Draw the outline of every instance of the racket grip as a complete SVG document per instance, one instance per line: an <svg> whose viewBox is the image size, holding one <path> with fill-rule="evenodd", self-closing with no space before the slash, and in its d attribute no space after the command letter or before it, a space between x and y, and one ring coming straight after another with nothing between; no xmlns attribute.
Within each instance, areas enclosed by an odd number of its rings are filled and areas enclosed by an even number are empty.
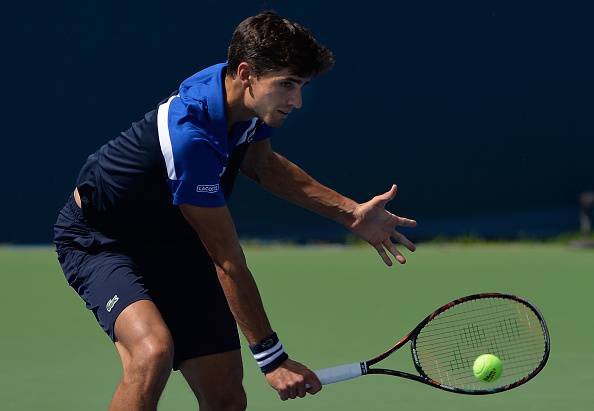
<svg viewBox="0 0 594 411"><path fill-rule="evenodd" d="M356 378L366 374L367 370L366 364L364 363L356 363L341 365L337 366L314 371L322 384L325 385Z"/></svg>

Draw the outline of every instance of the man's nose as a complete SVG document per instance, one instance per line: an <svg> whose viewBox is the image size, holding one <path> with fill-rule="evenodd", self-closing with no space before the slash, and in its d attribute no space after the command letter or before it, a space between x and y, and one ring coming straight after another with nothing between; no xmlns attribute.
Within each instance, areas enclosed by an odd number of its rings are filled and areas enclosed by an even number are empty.
<svg viewBox="0 0 594 411"><path fill-rule="evenodd" d="M296 108L296 109L300 109L302 106L302 98L301 93L300 91L293 95L290 101L290 106Z"/></svg>

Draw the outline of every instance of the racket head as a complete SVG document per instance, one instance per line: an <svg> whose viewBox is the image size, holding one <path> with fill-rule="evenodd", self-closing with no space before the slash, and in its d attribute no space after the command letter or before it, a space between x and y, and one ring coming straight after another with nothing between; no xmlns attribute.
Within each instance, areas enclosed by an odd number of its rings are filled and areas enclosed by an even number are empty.
<svg viewBox="0 0 594 411"><path fill-rule="evenodd" d="M425 383L453 392L478 395L496 393L509 390L525 383L534 377L544 368L550 354L550 338L546 324L541 313L534 305L523 298L508 294L494 293L482 293L459 298L441 307L424 319L410 334L412 356L415 366ZM473 375L473 362L481 354L493 354L502 360L503 370L498 380L490 382L481 381Z"/></svg>

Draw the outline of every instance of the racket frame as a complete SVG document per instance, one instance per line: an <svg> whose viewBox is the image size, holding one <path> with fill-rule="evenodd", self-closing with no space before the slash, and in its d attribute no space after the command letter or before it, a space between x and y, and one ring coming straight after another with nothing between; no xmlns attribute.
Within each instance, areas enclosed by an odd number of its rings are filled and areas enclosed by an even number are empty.
<svg viewBox="0 0 594 411"><path fill-rule="evenodd" d="M463 394L476 395L481 395L492 394L509 390L525 383L533 378L543 369L548 360L550 352L550 338L547 326L541 313L532 303L525 299L514 295L501 293L479 293L459 298L448 303L439 308L422 320L412 331L383 353L367 361L361 363L361 369L366 371L364 374L388 375L400 377L420 382L446 391ZM421 330L432 320L440 314L459 304L466 302L486 298L501 298L516 301L528 307L535 314L539 321L543 331L545 348L543 358L538 366L528 375L510 384L491 389L472 390L468 390L443 384L428 377L421 367L416 348L416 340ZM370 368L386 358L406 344L407 342L411 343L411 352L414 365L419 375L412 374L405 372L395 370L380 368Z"/></svg>

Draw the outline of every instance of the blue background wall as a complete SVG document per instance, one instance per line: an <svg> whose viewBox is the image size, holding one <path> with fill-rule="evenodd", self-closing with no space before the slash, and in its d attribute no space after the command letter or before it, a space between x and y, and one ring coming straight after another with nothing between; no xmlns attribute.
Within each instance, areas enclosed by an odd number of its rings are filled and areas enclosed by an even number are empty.
<svg viewBox="0 0 594 411"><path fill-rule="evenodd" d="M245 17L270 7L308 27L335 52L337 63L332 71L316 80L305 90L304 105L274 137L274 147L328 185L360 201L387 190L393 181L401 188L391 210L420 220L413 237L424 238L439 234L473 233L486 236L548 235L577 229L577 194L586 189L594 189L594 91L592 46L594 38L594 6L588 2L554 1L433 1L360 3L300 1L217 2L213 1L67 1L52 3L14 5L6 9L2 154L1 170L0 242L48 242L55 215L73 186L78 171L86 156L141 116L193 72L225 59L227 43L235 26ZM346 234L338 226L272 197L242 177L231 202L241 235L304 238L337 238Z"/></svg>

